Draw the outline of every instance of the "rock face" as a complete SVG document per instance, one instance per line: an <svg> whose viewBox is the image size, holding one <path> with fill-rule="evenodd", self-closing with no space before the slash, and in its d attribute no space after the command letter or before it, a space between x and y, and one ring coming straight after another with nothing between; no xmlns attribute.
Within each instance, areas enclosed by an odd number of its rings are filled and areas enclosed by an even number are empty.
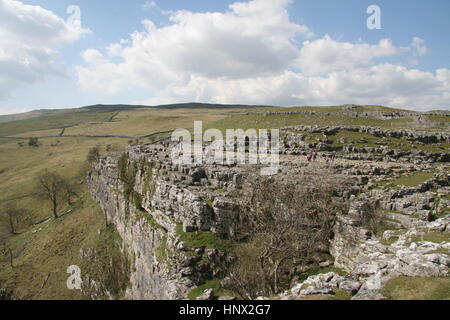
<svg viewBox="0 0 450 320"><path fill-rule="evenodd" d="M131 299L184 299L192 288L221 271L216 266L225 256L223 248L215 248L213 243L218 242L226 246L226 239L232 235L236 216L235 204L222 195L226 189L239 187L239 170L231 168L198 167L173 165L169 159L167 147L163 145L151 145L147 146L127 149L124 153L111 154L102 158L88 175L88 184L90 192L95 200L99 202L109 222L113 223L123 240L125 248L133 259L132 273L127 295ZM218 241L197 244L192 237L199 234ZM190 239L184 239L189 231Z"/></svg>
<svg viewBox="0 0 450 320"><path fill-rule="evenodd" d="M131 276L126 295L128 299L185 299L191 289L214 277L223 278L221 266L227 258L227 252L239 221L240 204L251 194L254 171L247 166L187 165L174 164L170 159L170 144L164 142L130 148L120 153L113 153L101 158L88 175L88 187L94 199L99 202L109 223L113 223L123 240L124 249L132 259ZM449 216L441 213L448 208L449 175L439 174L416 187L404 187L393 190L373 189L381 180L425 170L448 170L446 164L434 164L435 161L449 161L447 154L429 158L428 154L397 153L389 151L361 152L373 156L367 157L355 156L353 148L330 162L310 164L302 156L309 148L298 134L288 134L282 158L281 171L287 176L306 166L324 166L335 174L350 176L355 183L343 187L341 196L352 201L348 214L338 216L330 251L334 259L334 266L345 270L347 274L326 273L311 277L279 296L284 299L293 299L308 295L325 295L337 290L345 291L356 299L382 299L380 289L390 279L398 275L439 277L448 275L450 243L448 239L439 243L427 240L430 234L450 235ZM381 137L388 136L424 143L432 141L450 141L449 133L419 133L359 127L344 129L365 132ZM373 234L364 224L364 218L373 202L384 210L384 218L392 228L381 234ZM296 127L296 130L330 134L343 128ZM200 299L212 299L212 293L206 290ZM319 157L328 157L330 150L319 151ZM435 212L440 212L440 219L434 219ZM417 163L409 159L428 159Z"/></svg>
<svg viewBox="0 0 450 320"><path fill-rule="evenodd" d="M118 165L119 155L109 155L100 161L88 178L88 183L91 194L101 205L109 222L114 224L122 238L126 248L134 259L134 271L131 277L128 298L135 299L175 299L183 297L186 293L178 286L171 285L173 282L182 279L174 279L174 274L169 273L163 262L157 260L156 253L159 248L165 246L169 239L166 235L170 231L174 232L174 226L166 225L166 228L156 222L150 213L145 213L149 216L139 215L135 207L125 195L125 187L123 182L120 178ZM182 268L182 264L173 266L178 269Z"/></svg>

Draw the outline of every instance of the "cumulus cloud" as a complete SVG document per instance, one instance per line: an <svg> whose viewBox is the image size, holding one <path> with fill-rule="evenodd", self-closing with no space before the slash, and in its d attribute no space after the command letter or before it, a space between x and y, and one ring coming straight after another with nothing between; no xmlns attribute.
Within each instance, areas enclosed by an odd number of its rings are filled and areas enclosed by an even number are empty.
<svg viewBox="0 0 450 320"><path fill-rule="evenodd" d="M401 58L412 54L416 57L426 54L428 50L424 41L416 36L409 47L398 47L389 39L383 39L374 44L359 42L354 43L335 40L328 36L313 39L314 33L306 26L292 22L287 11L291 0L253 0L231 4L226 12L197 13L184 10L169 13L171 25L158 27L150 20L143 21L143 29L132 34L129 40L112 44L101 51L90 49L82 53L86 64L77 67L79 84L82 88L98 90L114 93L133 87L150 89L153 95L141 103L158 104L185 101L287 105L356 103L367 104L371 103L414 108L430 107L449 107L449 70L445 69L429 72L408 68L399 64L387 63L386 58Z"/></svg>
<svg viewBox="0 0 450 320"><path fill-rule="evenodd" d="M284 71L298 55L298 50L291 41L295 36L302 35L307 36L311 34L307 27L290 22L285 6L289 1L256 0L248 3L236 3L230 6L230 11L225 13L195 13L187 11L176 11L170 17L172 25L158 28L149 20L143 21L144 30L131 34L131 45L114 44L114 53L122 57L123 63L100 63L94 66L78 68L80 84L85 87L105 89L111 93L121 88L114 83L104 84L109 76L119 71L123 76L123 81L144 87L159 88L171 84L181 84L193 77L236 79L276 74Z"/></svg>
<svg viewBox="0 0 450 320"><path fill-rule="evenodd" d="M167 87L156 96L143 102L150 104L171 103L182 101L208 101L216 103L237 103L283 105L328 105L352 103L359 104L371 104L397 106L411 106L418 110L425 110L433 106L441 108L448 107L447 103L450 90L449 84L450 78L450 70L446 69L439 70L435 73L421 71L391 64L382 64L364 68L359 68L346 71L333 72L326 76L306 76L298 72L286 71L281 74L270 77L259 77L235 80L229 79L209 79L202 77L194 77L184 85Z"/></svg>
<svg viewBox="0 0 450 320"><path fill-rule="evenodd" d="M77 23L67 23L53 13L38 6L27 5L15 0L0 0L0 99L8 96L15 89L40 80L49 75L58 75L62 74L63 67L59 61L58 50L65 45L78 39L82 34L90 32Z"/></svg>
<svg viewBox="0 0 450 320"><path fill-rule="evenodd" d="M304 73L309 75L320 74L326 74L331 72L369 65L372 64L375 58L388 57L398 55L407 50L407 48L399 48L394 46L389 38L380 40L378 44L374 45L363 43L340 42L332 39L327 35L324 38L313 41L305 41L298 57L297 65L302 69Z"/></svg>

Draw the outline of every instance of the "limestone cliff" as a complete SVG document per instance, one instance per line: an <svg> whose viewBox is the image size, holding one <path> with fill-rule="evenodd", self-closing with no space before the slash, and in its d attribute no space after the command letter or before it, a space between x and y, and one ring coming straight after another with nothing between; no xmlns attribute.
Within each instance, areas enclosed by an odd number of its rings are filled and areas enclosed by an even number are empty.
<svg viewBox="0 0 450 320"><path fill-rule="evenodd" d="M126 298L135 299L184 299L192 288L221 273L218 267L230 245L227 239L233 232L236 211L233 204L224 195L226 189L238 187L239 175L234 169L207 167L196 167L172 165L168 158L167 145L151 145L142 147L128 149L121 153L107 155L98 162L88 176L88 187L94 199L100 203L109 222L114 224L122 238L126 249L133 260L132 273Z"/></svg>
<svg viewBox="0 0 450 320"><path fill-rule="evenodd" d="M355 182L343 187L338 196L348 199L351 205L349 213L338 216L333 239L329 242L334 265L343 269L348 273L345 277L340 275L317 276L295 286L281 297L286 299L313 294L326 294L337 288L346 291L356 299L372 299L383 298L379 290L386 281L398 275L448 276L449 224L448 212L449 176L441 174L416 187L387 189L374 188L382 181L421 171L444 172L448 169L448 153L432 153L393 150L391 145L363 149L343 144L341 152L336 153L306 140L302 131L323 134L325 139L339 130L364 132L379 137L392 136L425 144L450 140L448 133L416 133L408 131L392 131L373 128L298 127L285 129L281 176L289 184L289 176L304 167L325 168L334 174L347 176ZM95 163L88 177L88 186L93 198L100 203L108 221L114 225L122 238L124 247L132 261L130 282L125 295L130 299L185 299L193 288L213 278L224 278L223 266L232 247L232 240L240 220L239 210L248 205L256 170L249 166L181 165L171 163L169 143L161 143L127 148L124 152L108 154ZM378 234L371 233L363 223L367 206L375 201L384 211L384 220L392 227ZM310 164L301 155L312 148L320 153L318 163ZM427 241L426 236L432 232L438 233L443 243ZM323 261L322 265L328 265L330 261Z"/></svg>

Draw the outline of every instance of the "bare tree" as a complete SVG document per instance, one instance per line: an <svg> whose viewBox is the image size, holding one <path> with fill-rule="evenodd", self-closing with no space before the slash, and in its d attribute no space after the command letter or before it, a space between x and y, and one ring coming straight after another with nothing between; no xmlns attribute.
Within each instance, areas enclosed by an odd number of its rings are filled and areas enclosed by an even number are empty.
<svg viewBox="0 0 450 320"><path fill-rule="evenodd" d="M5 223L10 233L14 235L20 234L19 233L18 231L21 223L21 220L30 213L27 210L18 208L13 205L10 205L3 210L3 215L2 219Z"/></svg>
<svg viewBox="0 0 450 320"><path fill-rule="evenodd" d="M304 176L290 177L284 181L280 179L262 179L256 183L248 205L241 214L242 221L241 228L237 232L242 242L236 251L236 262L231 266L229 274L232 281L232 289L240 293L243 298L254 298L259 295L273 295L290 286L292 279L306 268L318 264L322 255L328 251L329 241L332 235L336 214L348 209L347 204L342 197L337 196L337 191L341 186L340 180L315 173L315 176Z"/></svg>
<svg viewBox="0 0 450 320"><path fill-rule="evenodd" d="M38 176L36 180L36 192L42 199L50 201L52 207L52 211L56 220L58 217L57 211L62 202L67 199L66 194L66 185L67 183L63 177L56 173L49 172L45 172Z"/></svg>
<svg viewBox="0 0 450 320"><path fill-rule="evenodd" d="M360 222L361 226L370 231L375 236L379 235L383 230L385 224L385 220L383 219L383 215L381 210L378 201L371 201L367 200L363 205L361 212L364 213L360 217Z"/></svg>
<svg viewBox="0 0 450 320"><path fill-rule="evenodd" d="M9 262L12 269L14 268L13 260L14 258L12 249L7 245L7 243L6 238L2 237L0 239L0 254L4 256ZM2 293L0 290L0 301Z"/></svg>
<svg viewBox="0 0 450 320"><path fill-rule="evenodd" d="M78 197L79 189L76 183L70 181L66 179L62 179L62 190L64 194L64 197L68 206L71 206L73 203L73 199L77 197Z"/></svg>

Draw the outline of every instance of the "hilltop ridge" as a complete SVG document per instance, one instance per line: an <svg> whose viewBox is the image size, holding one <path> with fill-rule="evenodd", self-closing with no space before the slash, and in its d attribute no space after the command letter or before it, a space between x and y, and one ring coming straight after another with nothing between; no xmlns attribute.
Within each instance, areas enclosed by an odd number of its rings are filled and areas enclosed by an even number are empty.
<svg viewBox="0 0 450 320"><path fill-rule="evenodd" d="M221 104L192 102L187 102L185 103L166 104L158 105L148 105L126 104L98 104L78 107L74 108L57 109L39 109L26 112L4 115L0 115L0 123L36 117L53 112L68 110L75 110L79 109L83 110L87 110L95 112L104 112L125 111L130 110L151 108L160 109L193 109L236 108L240 109L261 108L276 108L285 109L302 108L306 109L311 108L330 108L327 106L282 106L260 105L232 104ZM406 111L416 113L430 114L441 113L446 113L450 114L450 110L441 110L415 111L406 109L371 105L355 105L349 104L347 105L342 105L339 107L351 107L363 109L372 109L380 111L386 111L399 112Z"/></svg>

